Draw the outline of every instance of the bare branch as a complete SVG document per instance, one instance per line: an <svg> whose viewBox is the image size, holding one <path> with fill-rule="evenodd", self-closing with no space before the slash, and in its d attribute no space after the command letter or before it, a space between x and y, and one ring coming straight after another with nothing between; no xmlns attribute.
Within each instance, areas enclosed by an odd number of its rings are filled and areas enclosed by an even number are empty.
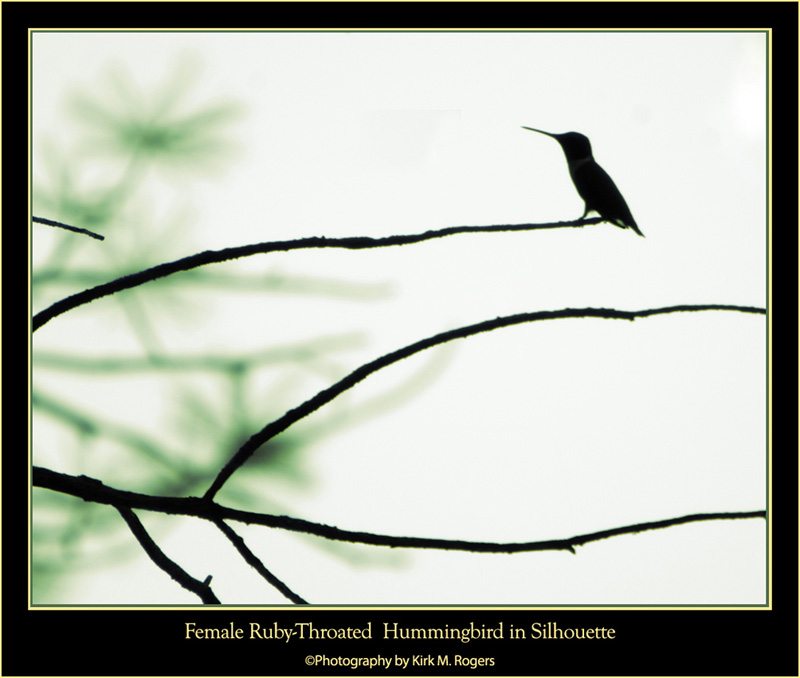
<svg viewBox="0 0 800 678"><path fill-rule="evenodd" d="M330 238L322 237L310 237L293 240L268 242L215 250L209 250L128 275L69 296L51 305L34 316L32 326L34 332L53 318L77 307L111 294L128 289L183 271L187 271L202 266L265 253L319 248L362 249L407 245L447 236L465 233L524 231L569 227L580 227L602 223L601 217L590 219L538 224L523 224L449 227L416 234L390 236L381 238L357 237Z"/></svg>
<svg viewBox="0 0 800 678"><path fill-rule="evenodd" d="M336 527L291 517L249 512L231 508L198 497L162 497L114 489L93 478L63 474L39 467L33 467L33 485L74 496L92 502L132 509L142 509L168 514L196 517L214 522L228 520L309 534L331 540L397 548L413 548L464 551L482 553L513 553L560 550L575 552L575 547L615 536L640 532L700 521L766 518L766 511L701 513L658 521L641 523L555 540L503 543L412 537L403 537L345 530Z"/></svg>
<svg viewBox="0 0 800 678"><path fill-rule="evenodd" d="M211 578L207 578L206 582L201 582L192 577L176 563L167 557L150 536L131 508L119 505L115 505L134 535L153 562L179 584L183 587L199 596L202 601L207 604L220 604L219 600L208 585Z"/></svg>
<svg viewBox="0 0 800 678"><path fill-rule="evenodd" d="M295 593L265 567L261 561L247 546L243 539L221 519L215 519L214 522L231 542L247 563L253 567L265 580L273 586L288 599L295 603L302 604L307 604L307 601Z"/></svg>
<svg viewBox="0 0 800 678"><path fill-rule="evenodd" d="M33 216L32 219L33 222L60 228L74 232L84 234L101 241L105 239L105 237L87 229L73 226L56 221L44 218Z"/></svg>
<svg viewBox="0 0 800 678"><path fill-rule="evenodd" d="M749 313L765 314L767 310L753 307L714 304L704 305L683 305L637 311L623 311L615 309L589 308L531 312L501 317L437 334L380 357L361 366L339 381L267 425L245 442L222 469L204 496L208 499L212 499L234 472L239 468L265 443L301 419L317 410L370 375L379 370L426 349L454 340L501 328L534 321L573 318L596 318L629 320L676 312L694 312L716 310L734 311Z"/></svg>

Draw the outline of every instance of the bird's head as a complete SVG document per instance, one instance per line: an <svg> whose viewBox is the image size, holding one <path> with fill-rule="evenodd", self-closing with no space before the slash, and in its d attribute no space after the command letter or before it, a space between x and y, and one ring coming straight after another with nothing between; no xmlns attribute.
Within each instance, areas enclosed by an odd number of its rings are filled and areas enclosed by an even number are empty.
<svg viewBox="0 0 800 678"><path fill-rule="evenodd" d="M554 138L561 146L568 161L579 160L592 157L591 145L589 139L582 134L575 132L571 132L560 134L549 133L538 129L523 126L523 129L540 133Z"/></svg>

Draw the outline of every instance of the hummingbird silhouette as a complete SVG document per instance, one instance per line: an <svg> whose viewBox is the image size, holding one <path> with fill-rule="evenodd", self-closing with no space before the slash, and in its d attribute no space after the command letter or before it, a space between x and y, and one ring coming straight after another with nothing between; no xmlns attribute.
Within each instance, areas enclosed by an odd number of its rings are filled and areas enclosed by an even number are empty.
<svg viewBox="0 0 800 678"><path fill-rule="evenodd" d="M560 145L566 157L571 178L577 191L585 203L585 210L581 220L591 211L595 211L605 220L621 228L629 228L644 237L637 225L625 200L611 178L593 158L590 141L586 136L576 132L557 134L550 133L537 129L523 126L524 129L540 133L555 139Z"/></svg>

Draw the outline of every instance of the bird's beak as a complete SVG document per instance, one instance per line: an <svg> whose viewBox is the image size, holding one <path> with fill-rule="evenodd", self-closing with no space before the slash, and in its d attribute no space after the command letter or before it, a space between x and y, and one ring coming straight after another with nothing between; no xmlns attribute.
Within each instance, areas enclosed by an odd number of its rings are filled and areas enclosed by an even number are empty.
<svg viewBox="0 0 800 678"><path fill-rule="evenodd" d="M556 135L537 129L524 126L521 128L531 131L537 132L548 136L555 137Z"/></svg>

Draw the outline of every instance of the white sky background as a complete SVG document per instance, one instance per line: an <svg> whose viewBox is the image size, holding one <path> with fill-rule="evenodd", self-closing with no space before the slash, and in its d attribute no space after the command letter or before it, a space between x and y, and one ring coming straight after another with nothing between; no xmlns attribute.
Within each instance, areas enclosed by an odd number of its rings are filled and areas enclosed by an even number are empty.
<svg viewBox="0 0 800 678"><path fill-rule="evenodd" d="M45 138L69 150L77 133L61 113L68 91L103 89L110 68L122 66L145 93L164 85L183 58L200 65L186 105L230 98L243 102L246 115L230 129L241 148L224 172L159 191L128 233L131 243L161 253L161 262L207 249L308 236L381 236L458 225L549 222L578 218L583 210L556 141L519 129L522 124L554 132L579 131L591 138L595 157L619 186L646 238L610 225L522 233L461 235L406 247L362 251L326 250L266 255L217 267L219 271L286 274L381 285L392 293L371 301L262 293L204 299L202 288L188 293L197 327L164 322L159 336L170 352L241 352L341 333L363 333L363 345L337 355L339 372L305 379L286 396L293 407L369 359L441 331L517 312L591 306L634 310L679 304L715 303L766 306L766 40L760 33L648 33L113 33L36 34L34 40L34 181L44 181L38 149ZM437 372L413 400L314 444L309 463L316 482L310 490L267 481L260 489L291 515L350 529L388 534L491 541L550 539L698 512L756 510L766 508L765 323L763 316L710 313L671 315L636 321L578 320L527 324L463 340L445 350L428 351L375 375L327 408L342 408L390 390L432 363ZM757 604L766 602L766 523L752 520L696 524L590 544L571 553L481 555L352 547L369 562L356 568L303 537L233 525L276 575L316 604ZM212 573L214 591L227 604L285 603L208 525L141 515L167 553L200 580ZM73 377L41 372L36 384L151 433L167 419L170 393L153 384L122 385L112 377L76 383ZM198 602L142 556L102 574L87 570L57 602L173 604ZM35 335L34 348L120 356L135 343L113 304L106 299L52 321ZM36 423L33 461L62 472L94 474L91 466L70 466L58 452L60 429ZM158 226L178 216L187 221L180 239L160 238ZM58 233L34 227L35 262ZM100 258L115 243L83 245ZM308 424L326 421L325 407Z"/></svg>

